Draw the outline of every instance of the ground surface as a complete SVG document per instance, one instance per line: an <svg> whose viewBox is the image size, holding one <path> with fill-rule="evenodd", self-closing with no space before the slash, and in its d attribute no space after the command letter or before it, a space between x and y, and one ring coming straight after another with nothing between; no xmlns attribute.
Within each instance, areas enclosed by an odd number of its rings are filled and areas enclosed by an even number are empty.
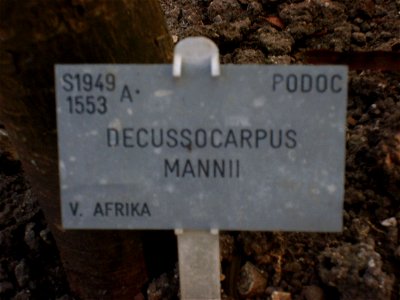
<svg viewBox="0 0 400 300"><path fill-rule="evenodd" d="M350 71L347 127L346 184L343 234L329 234L238 232L221 234L222 277L223 297L231 299L290 299L315 300L389 300L400 299L400 246L399 242L400 212L400 71L367 70L369 61L365 61L365 70ZM221 61L225 63L303 63L303 51L322 49L344 52L381 50L395 52L400 52L400 2L396 0L343 0L337 1L321 0L291 1L269 0L161 0L174 41L193 35L204 35L215 41L221 50ZM0 299L71 299L56 248L36 201L25 181L16 155L7 141L6 131L0 126ZM143 293L135 299L176 299L178 294L178 278L175 270L165 270L165 274L153 279Z"/></svg>

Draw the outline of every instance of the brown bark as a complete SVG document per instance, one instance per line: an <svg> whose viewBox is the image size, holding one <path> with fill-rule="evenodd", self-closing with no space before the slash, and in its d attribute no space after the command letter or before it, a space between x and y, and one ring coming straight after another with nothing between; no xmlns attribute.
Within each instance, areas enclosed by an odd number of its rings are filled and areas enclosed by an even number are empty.
<svg viewBox="0 0 400 300"><path fill-rule="evenodd" d="M140 235L133 231L64 231L61 226L60 217L57 144L57 134L55 118L54 78L53 71L55 63L159 63L169 61L172 53L172 44L166 29L160 8L157 0L34 0L24 1L0 0L0 118L7 130L24 166L24 170L38 198L57 243L60 253L72 289L81 299L132 299L142 286L147 278Z"/></svg>

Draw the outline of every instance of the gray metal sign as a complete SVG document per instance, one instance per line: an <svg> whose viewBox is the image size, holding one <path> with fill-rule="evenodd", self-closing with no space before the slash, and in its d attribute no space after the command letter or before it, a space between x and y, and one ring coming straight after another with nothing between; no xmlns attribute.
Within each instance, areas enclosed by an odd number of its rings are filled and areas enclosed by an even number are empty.
<svg viewBox="0 0 400 300"><path fill-rule="evenodd" d="M171 65L57 65L55 69L56 85L63 227L70 229L86 228L109 229L193 229L327 231L340 231L342 226L342 208L344 188L345 126L347 87L347 68L340 66L295 66L227 65L221 66L221 76L213 77L204 69L184 69L181 78L171 77Z"/></svg>

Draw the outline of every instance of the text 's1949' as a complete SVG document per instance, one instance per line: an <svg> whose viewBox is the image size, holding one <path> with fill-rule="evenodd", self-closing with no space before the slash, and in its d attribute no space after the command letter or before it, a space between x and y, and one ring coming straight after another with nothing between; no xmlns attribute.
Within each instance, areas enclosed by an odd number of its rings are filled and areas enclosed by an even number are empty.
<svg viewBox="0 0 400 300"><path fill-rule="evenodd" d="M69 92L79 92L108 91L110 92L115 90L116 84L115 75L111 73L102 74L78 73L73 74L69 73L65 73L62 77L62 87L64 91Z"/></svg>

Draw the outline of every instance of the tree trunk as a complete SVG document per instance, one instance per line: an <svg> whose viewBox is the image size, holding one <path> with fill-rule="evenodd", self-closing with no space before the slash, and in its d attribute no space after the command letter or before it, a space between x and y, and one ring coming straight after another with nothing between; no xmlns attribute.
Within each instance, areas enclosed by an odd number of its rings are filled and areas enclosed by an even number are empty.
<svg viewBox="0 0 400 300"><path fill-rule="evenodd" d="M59 187L54 85L54 63L160 63L170 61L172 53L172 43L166 29L162 13L157 0L32 0L26 1L0 0L0 119L4 124L23 164L24 170L38 198L39 202L56 240L72 291L81 299L132 299L147 279L140 233L133 231L65 231L61 228L60 213Z"/></svg>

